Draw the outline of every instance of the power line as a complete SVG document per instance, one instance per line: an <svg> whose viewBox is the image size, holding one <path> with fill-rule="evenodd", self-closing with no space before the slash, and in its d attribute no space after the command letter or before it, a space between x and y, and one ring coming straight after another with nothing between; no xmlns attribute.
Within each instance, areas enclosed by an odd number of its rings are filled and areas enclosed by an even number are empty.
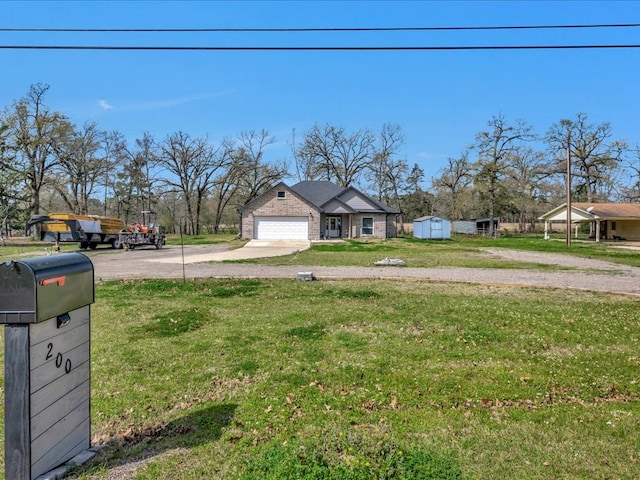
<svg viewBox="0 0 640 480"><path fill-rule="evenodd" d="M400 46L148 46L80 45L8 45L0 45L0 50L118 50L141 51L404 51L491 50L596 49L617 49L640 48L638 44L608 44L570 45L533 45L425 46L416 45ZM410 27L343 27L299 28L0 28L0 32L59 33L244 33L305 32L388 32L419 31L457 31L512 30L568 29L619 28L631 28L640 27L640 23L616 23L614 24L585 24L539 25L481 26Z"/></svg>
<svg viewBox="0 0 640 480"><path fill-rule="evenodd" d="M101 50L160 51L403 51L490 50L532 50L555 49L615 49L640 48L638 44L626 44L552 45L530 45L428 46L411 45L407 46L148 46L80 45L9 45L0 45L1 50ZM61 33L262 33L285 32L366 32L439 31L521 30L548 29L628 28L640 27L640 23L618 23L614 24L586 24L540 25L482 26L416 27L358 27L286 28L125 28L0 28L0 32Z"/></svg>
<svg viewBox="0 0 640 480"><path fill-rule="evenodd" d="M572 50L595 49L633 49L640 48L640 44L593 44L589 45L496 45L474 46L116 46L94 45L0 45L0 50L66 50L103 51L107 50L116 51L445 51L478 50Z"/></svg>
<svg viewBox="0 0 640 480"><path fill-rule="evenodd" d="M309 27L297 28L293 27L275 28L4 28L0 27L0 32L56 33L208 33L271 33L294 32L377 32L400 31L471 31L494 30L526 30L549 29L584 29L607 28L631 28L640 27L640 23L618 23L616 24L577 24L555 25L521 25L499 26L454 26L432 27L321 27L317 28Z"/></svg>

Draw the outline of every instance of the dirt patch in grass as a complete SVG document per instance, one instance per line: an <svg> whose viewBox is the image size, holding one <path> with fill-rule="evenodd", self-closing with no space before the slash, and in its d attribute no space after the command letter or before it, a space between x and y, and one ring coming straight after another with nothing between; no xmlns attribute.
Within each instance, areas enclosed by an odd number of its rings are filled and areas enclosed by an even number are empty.
<svg viewBox="0 0 640 480"><path fill-rule="evenodd" d="M86 480L96 479L105 480L126 480L135 478L139 469L143 467L152 461L183 454L188 450L184 448L178 448L164 451L151 450L146 451L140 456L124 459L115 466L109 469L109 473L105 476L101 475L89 475Z"/></svg>

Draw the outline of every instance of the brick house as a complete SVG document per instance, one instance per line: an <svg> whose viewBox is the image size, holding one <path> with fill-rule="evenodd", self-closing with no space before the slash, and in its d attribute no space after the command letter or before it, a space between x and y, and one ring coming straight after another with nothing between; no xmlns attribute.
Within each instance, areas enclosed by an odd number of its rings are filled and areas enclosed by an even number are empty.
<svg viewBox="0 0 640 480"><path fill-rule="evenodd" d="M344 188L327 181L304 181L290 187L281 182L262 195L247 203L239 210L242 216L241 225L241 237L245 239L278 240L313 240L337 238L388 238L396 236L396 217L399 212L371 198L352 187Z"/></svg>

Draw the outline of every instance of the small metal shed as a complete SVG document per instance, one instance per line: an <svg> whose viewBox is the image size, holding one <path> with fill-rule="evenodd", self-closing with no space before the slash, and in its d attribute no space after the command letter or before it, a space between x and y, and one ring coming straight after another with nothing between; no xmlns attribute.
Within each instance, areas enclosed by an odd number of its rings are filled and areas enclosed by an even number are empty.
<svg viewBox="0 0 640 480"><path fill-rule="evenodd" d="M413 234L415 238L438 240L451 238L451 221L435 216L425 216L415 219L413 222Z"/></svg>

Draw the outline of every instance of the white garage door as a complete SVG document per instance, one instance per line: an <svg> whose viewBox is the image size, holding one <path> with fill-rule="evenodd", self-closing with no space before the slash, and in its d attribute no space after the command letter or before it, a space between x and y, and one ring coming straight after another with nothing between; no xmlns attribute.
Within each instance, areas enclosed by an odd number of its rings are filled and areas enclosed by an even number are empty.
<svg viewBox="0 0 640 480"><path fill-rule="evenodd" d="M308 217L255 217L255 224L256 239L263 240L308 240Z"/></svg>

